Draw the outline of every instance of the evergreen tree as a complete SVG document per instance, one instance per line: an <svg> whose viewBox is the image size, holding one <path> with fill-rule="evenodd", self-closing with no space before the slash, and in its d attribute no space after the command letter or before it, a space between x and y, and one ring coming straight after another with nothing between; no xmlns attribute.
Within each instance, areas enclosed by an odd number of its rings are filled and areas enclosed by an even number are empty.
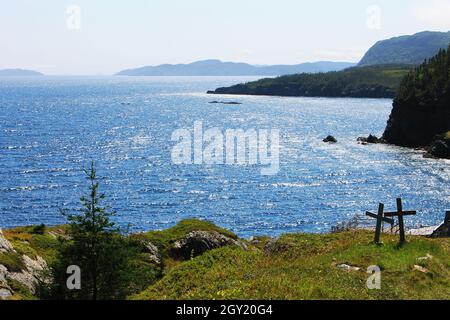
<svg viewBox="0 0 450 320"><path fill-rule="evenodd" d="M61 245L57 259L51 269L54 282L50 290L50 299L79 299L83 300L112 299L121 299L127 296L131 280L130 262L137 253L129 244L110 220L114 213L109 211L107 207L102 206L105 195L99 192L99 184L93 162L90 168L85 172L89 182L89 194L80 198L83 208L81 214L71 214L63 213L67 218L69 223L66 241L61 239ZM73 265L78 266L81 270L81 290L68 290L66 283L68 277L67 268Z"/></svg>

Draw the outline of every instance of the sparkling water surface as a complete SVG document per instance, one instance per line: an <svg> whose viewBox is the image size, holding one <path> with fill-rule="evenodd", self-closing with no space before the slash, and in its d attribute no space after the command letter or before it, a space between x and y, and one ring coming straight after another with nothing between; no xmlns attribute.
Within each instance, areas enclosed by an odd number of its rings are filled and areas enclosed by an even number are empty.
<svg viewBox="0 0 450 320"><path fill-rule="evenodd" d="M51 225L65 223L58 209L76 210L87 185L82 170L93 158L102 179L101 189L107 196L107 202L117 213L113 220L123 227L131 224L133 231L164 229L185 218L207 219L244 237L261 234L274 235L290 232L325 232L338 222L349 219L355 214L377 209L378 202L384 202L387 209L395 209L395 199L400 196L404 199L404 208L418 210L418 216L407 218L408 227L416 227L440 224L450 204L449 182L450 178L450 161L425 159L420 151L385 145L361 145L356 142L357 137L371 134L382 135L393 101L385 99L348 99L208 96L206 90L256 79L239 77L39 77L35 78L0 78L0 228L43 223ZM204 128L280 129L280 172L273 176L261 176L261 166L190 165L176 166L171 163L172 132L180 128L193 129L194 121L202 121ZM335 145L324 144L321 140L330 133L339 140ZM242 105L209 104L213 100L236 101Z"/></svg>

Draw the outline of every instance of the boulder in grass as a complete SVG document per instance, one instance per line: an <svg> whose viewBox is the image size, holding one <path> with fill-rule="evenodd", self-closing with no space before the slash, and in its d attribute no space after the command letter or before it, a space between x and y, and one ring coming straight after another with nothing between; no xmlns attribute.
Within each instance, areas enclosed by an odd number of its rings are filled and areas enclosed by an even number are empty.
<svg viewBox="0 0 450 320"><path fill-rule="evenodd" d="M232 246L240 248L247 250L246 244L239 240L234 239L226 236L218 232L198 231L193 231L180 240L176 241L173 245L171 249L171 255L176 258L187 260L193 257L199 256L210 250L211 250L226 246Z"/></svg>

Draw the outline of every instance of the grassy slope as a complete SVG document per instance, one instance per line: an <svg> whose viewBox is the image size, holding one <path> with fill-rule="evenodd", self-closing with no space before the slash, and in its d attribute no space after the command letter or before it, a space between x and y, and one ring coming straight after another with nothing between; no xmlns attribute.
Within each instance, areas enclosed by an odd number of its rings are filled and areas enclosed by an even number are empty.
<svg viewBox="0 0 450 320"><path fill-rule="evenodd" d="M224 94L263 95L286 96L312 96L335 97L367 97L378 98L383 97L390 98L394 96L402 78L412 69L412 66L406 65L391 65L389 66L380 66L358 67L350 68L342 71L316 74L302 74L263 79L256 81L224 88L218 88L216 91L208 93Z"/></svg>
<svg viewBox="0 0 450 320"><path fill-rule="evenodd" d="M410 242L403 247L397 249L395 237L384 235L385 244L379 248L371 243L372 233L364 231L352 231L344 233L325 235L296 234L283 236L277 243L275 253L266 254L259 248L255 247L247 252L238 249L226 248L217 249L174 267L168 271L164 278L140 294L131 299L432 299L450 299L450 239L433 240L420 237L409 238ZM382 290L366 290L366 282L369 275L365 271L369 265L379 265L382 269ZM342 263L362 267L361 271L353 272L342 271L334 265ZM413 270L413 265L421 265L429 269L428 274ZM433 259L421 262L416 259L431 254Z"/></svg>
<svg viewBox="0 0 450 320"><path fill-rule="evenodd" d="M137 259L132 262L134 269L129 271L136 283L131 291L139 292L148 286L161 278L162 272L169 270L182 262L172 258L169 251L172 244L192 231L215 231L232 238L238 238L234 234L211 223L197 220L184 220L174 227L161 231L153 231L145 233L130 235L131 245L135 245L139 248L143 248L141 244L143 240L153 242L159 249L163 256L163 270L149 261L146 253L142 252ZM64 236L66 231L67 226L50 227L46 227L44 233L39 227L31 226L4 230L4 236L12 245L16 252L0 253L0 264L5 266L10 272L20 272L26 267L21 256L26 255L33 259L39 255L50 264L57 259L57 252L59 244L58 236ZM15 292L13 299L37 299L25 287L16 281L8 279L8 283Z"/></svg>
<svg viewBox="0 0 450 320"><path fill-rule="evenodd" d="M46 228L44 232L40 232L36 233L35 227L19 227L14 229L4 230L5 238L11 243L16 252L17 257L18 256L26 255L33 259L40 256L50 263L54 258L55 260L58 243L57 234L64 234L64 227L56 227ZM0 263L2 263L1 258Z"/></svg>
<svg viewBox="0 0 450 320"><path fill-rule="evenodd" d="M196 220L184 220L174 227L161 231L156 231L130 236L138 240L149 240L159 247L164 256L164 271L155 283L154 276L143 272L142 283L153 284L142 292L129 298L136 299L428 299L432 298L450 299L450 239L428 239L421 237L409 237L410 242L402 248L396 248L397 237L382 235L386 245L379 247L371 244L373 233L364 231L354 231L342 233L321 235L301 234L284 235L275 244L270 253L265 253L263 247L270 238L261 238L260 244L247 251L227 247L214 250L189 261L174 260L169 255L169 249L173 242L183 237L191 231L216 231L234 238L234 234L213 224ZM64 227L47 228L44 234L33 233L33 227L24 227L4 231L5 236L12 244L18 253L0 257L0 264L9 264L9 268L22 268L20 256L25 254L31 257L39 255L50 261L55 260L57 244L56 234L64 234ZM382 269L382 290L369 291L365 288L368 275L365 271L369 265L379 265ZM18 284L10 283L17 293L14 299L34 299L28 292ZM349 273L338 269L335 265L342 263L362 267L361 271ZM429 274L412 270L415 264L429 268ZM435 258L421 262L416 259L425 256L429 253ZM145 254L139 264L147 264Z"/></svg>

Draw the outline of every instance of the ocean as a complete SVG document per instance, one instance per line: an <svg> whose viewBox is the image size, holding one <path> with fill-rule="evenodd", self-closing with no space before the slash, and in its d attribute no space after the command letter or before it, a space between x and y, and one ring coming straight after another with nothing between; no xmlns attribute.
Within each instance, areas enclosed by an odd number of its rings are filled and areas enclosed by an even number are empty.
<svg viewBox="0 0 450 320"><path fill-rule="evenodd" d="M293 232L328 232L335 224L367 211L376 211L380 201L394 211L396 197L403 197L405 210L418 210L418 216L407 218L406 225L410 228L440 224L450 204L450 161L423 159L421 151L386 145L362 145L357 143L357 137L382 134L391 109L392 101L388 99L347 99L232 96L209 96L205 91L255 79L251 77L50 77L0 78L0 228L44 223L51 225L65 223L59 209L75 212L80 208L79 198L87 192L88 185L82 170L94 159L102 190L106 196L105 204L117 212L113 219L119 226L135 231L156 230L167 228L186 218L197 218L211 221L244 237L255 235L276 235ZM260 164L234 166L223 164L175 164L170 155L177 142L172 140L173 132L179 129L193 130L195 122L201 122L204 128L232 129L279 130L280 147L278 172L272 175L262 175ZM331 134L337 138L337 144L326 144L321 140ZM237 105L211 104L212 100L242 103Z"/></svg>

